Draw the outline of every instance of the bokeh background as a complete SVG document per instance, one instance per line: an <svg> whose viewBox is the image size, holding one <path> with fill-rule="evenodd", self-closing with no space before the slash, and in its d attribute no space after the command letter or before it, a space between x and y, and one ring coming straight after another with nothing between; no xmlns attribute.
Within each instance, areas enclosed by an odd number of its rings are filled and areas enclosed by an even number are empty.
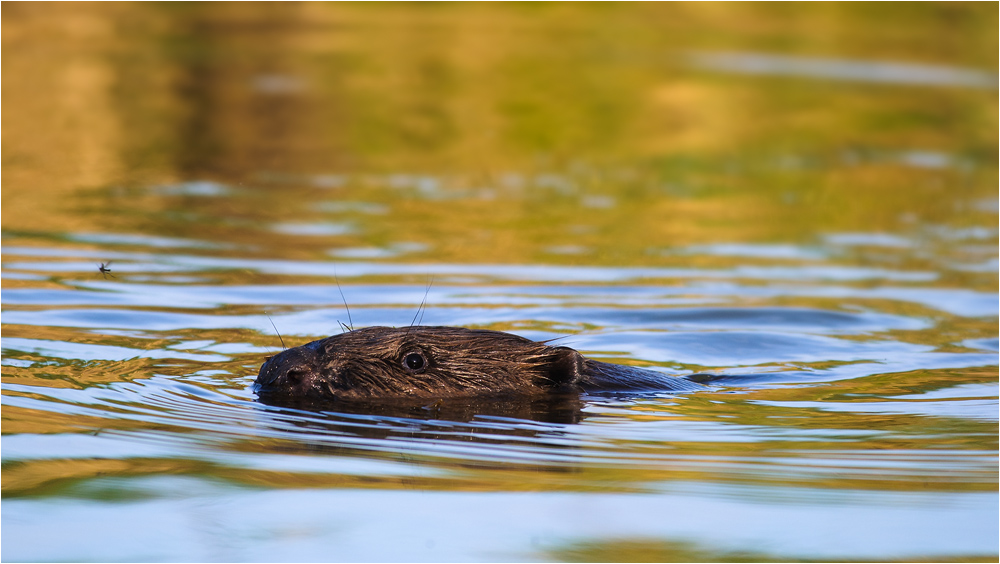
<svg viewBox="0 0 1000 564"><path fill-rule="evenodd" d="M967 227L986 220L977 203L994 195L997 112L994 8L986 4L832 4L771 6L709 3L618 4L124 4L118 6L17 4L5 9L5 64L4 230L28 236L73 232L140 234L252 245L267 257L317 259L333 249L376 248L410 242L414 260L511 263L662 264L677 261L647 251L717 242L809 244L829 232L905 232L920 222ZM227 198L196 197L150 186L193 181L222 182L230 191ZM358 210L328 205L333 198L367 201L364 229L340 234ZM302 228L272 229L284 221Z"/></svg>
<svg viewBox="0 0 1000 564"><path fill-rule="evenodd" d="M2 10L3 560L988 560L997 559L998 83L997 3L27 3L5 3ZM586 397L571 406L457 403L444 413L310 412L261 404L249 389L261 360L285 343L299 344L340 331L339 323L407 325L426 296L425 323L483 327L561 341L594 356L675 373L715 373L712 392L690 396Z"/></svg>

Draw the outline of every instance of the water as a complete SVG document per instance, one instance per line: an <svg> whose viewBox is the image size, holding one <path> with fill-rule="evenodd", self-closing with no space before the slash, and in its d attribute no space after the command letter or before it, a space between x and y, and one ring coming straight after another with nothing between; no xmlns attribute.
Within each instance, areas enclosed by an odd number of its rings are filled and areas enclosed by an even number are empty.
<svg viewBox="0 0 1000 564"><path fill-rule="evenodd" d="M997 560L998 303L996 5L567 5L207 5L5 6L4 12L2 560L138 561ZM498 329L571 346L594 358L681 374L707 372L710 391L691 394L612 394L508 402L454 400L430 406L305 409L262 404L249 388L264 357L291 346L342 331L340 324L408 326L425 300L421 322Z"/></svg>

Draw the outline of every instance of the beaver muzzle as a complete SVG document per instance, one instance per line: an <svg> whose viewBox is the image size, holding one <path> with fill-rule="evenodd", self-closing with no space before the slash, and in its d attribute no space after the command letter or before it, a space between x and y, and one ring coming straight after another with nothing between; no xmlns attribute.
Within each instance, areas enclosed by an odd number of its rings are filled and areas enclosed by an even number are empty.
<svg viewBox="0 0 1000 564"><path fill-rule="evenodd" d="M259 375L254 384L254 391L265 394L278 392L296 396L306 396L315 395L322 383L322 376L319 367L319 358L316 352L310 347L298 347L284 351L268 359L261 367Z"/></svg>

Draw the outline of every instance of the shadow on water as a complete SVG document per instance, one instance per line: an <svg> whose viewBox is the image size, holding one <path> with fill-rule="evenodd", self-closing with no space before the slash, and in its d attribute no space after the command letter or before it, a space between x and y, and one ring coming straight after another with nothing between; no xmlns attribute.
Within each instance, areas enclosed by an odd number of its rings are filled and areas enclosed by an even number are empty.
<svg viewBox="0 0 1000 564"><path fill-rule="evenodd" d="M476 418L496 418L508 419L512 424L511 431L515 433L522 432L514 426L518 420L562 424L579 423L585 417L582 411L584 403L579 394L556 394L527 398L454 398L416 401L398 400L366 401L322 401L266 395L259 396L260 403L273 407L306 412L334 419L341 416L355 419L359 416L376 421L383 418L403 419L410 423L430 422L437 427L440 422L473 423ZM474 426L465 426L472 437L477 431ZM306 425L313 425L317 419L311 417ZM494 433L498 428L494 425L491 429ZM380 431L373 426L370 431Z"/></svg>

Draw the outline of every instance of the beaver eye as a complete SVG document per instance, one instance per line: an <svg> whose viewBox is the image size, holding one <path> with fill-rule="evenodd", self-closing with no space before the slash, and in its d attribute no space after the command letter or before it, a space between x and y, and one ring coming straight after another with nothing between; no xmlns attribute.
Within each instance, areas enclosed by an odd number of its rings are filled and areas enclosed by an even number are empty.
<svg viewBox="0 0 1000 564"><path fill-rule="evenodd" d="M403 365L409 370L415 372L421 372L426 366L426 359L422 353L415 351L406 354L403 359Z"/></svg>

